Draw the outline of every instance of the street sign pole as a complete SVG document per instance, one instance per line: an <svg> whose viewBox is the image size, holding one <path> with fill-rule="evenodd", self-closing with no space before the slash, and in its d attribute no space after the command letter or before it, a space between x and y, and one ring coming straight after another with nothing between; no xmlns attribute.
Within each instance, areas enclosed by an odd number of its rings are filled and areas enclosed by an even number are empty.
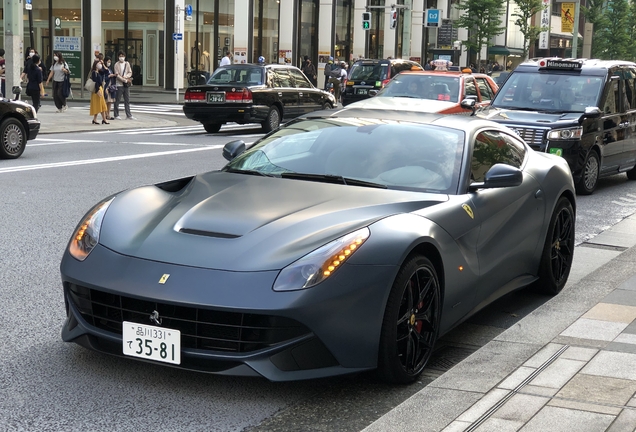
<svg viewBox="0 0 636 432"><path fill-rule="evenodd" d="M573 29L572 52L572 58L578 58L578 49L577 51L578 45L579 14L580 8L580 0L575 0L575 7L574 24Z"/></svg>

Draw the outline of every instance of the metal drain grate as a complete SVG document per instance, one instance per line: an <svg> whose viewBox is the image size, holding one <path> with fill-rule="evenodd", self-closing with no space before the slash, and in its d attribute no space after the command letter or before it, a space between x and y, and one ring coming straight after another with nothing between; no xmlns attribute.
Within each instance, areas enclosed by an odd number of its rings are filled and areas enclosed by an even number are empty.
<svg viewBox="0 0 636 432"><path fill-rule="evenodd" d="M471 349L453 346L443 346L434 352L427 365L427 369L433 369L446 372L477 350L477 348Z"/></svg>

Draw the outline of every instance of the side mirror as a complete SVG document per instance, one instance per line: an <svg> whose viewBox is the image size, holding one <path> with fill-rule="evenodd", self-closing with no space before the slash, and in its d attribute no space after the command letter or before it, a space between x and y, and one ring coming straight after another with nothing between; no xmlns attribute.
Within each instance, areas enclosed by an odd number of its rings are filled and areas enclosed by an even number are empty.
<svg viewBox="0 0 636 432"><path fill-rule="evenodd" d="M379 90L369 90L369 94L370 96L374 96L377 95L378 91Z"/></svg>
<svg viewBox="0 0 636 432"><path fill-rule="evenodd" d="M224 147L222 152L223 156L226 160L230 161L232 160L245 151L246 147L244 141L240 140L236 140L227 143Z"/></svg>
<svg viewBox="0 0 636 432"><path fill-rule="evenodd" d="M581 117L593 118L597 118L601 117L602 113L602 112L598 107L594 107L590 106L585 108L584 115Z"/></svg>
<svg viewBox="0 0 636 432"><path fill-rule="evenodd" d="M473 96L469 96L461 101L460 104L461 108L465 109L469 109L473 112L472 113L471 115L475 115L476 110L477 106L477 100Z"/></svg>
<svg viewBox="0 0 636 432"><path fill-rule="evenodd" d="M506 164L495 164L489 169L484 178L484 182L478 183L471 183L470 187L470 191L474 191L478 189L495 188L513 187L521 185L523 178L523 174L521 170Z"/></svg>

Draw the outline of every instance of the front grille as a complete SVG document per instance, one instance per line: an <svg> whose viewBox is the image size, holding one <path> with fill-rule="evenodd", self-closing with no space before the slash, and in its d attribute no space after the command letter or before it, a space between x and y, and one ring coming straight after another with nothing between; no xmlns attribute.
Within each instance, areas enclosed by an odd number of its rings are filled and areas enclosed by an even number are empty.
<svg viewBox="0 0 636 432"><path fill-rule="evenodd" d="M249 352L265 348L310 333L309 329L296 321L285 317L220 311L208 309L173 305L112 294L70 283L69 292L70 298L80 312L85 321L97 328L122 335L122 321L136 322L149 325L153 325L149 318L153 311L158 311L162 320L162 327L181 331L181 346L185 348L230 352Z"/></svg>
<svg viewBox="0 0 636 432"><path fill-rule="evenodd" d="M542 148L543 143L546 132L546 129L530 128L519 127L513 126L507 126L514 131L529 145L536 150Z"/></svg>

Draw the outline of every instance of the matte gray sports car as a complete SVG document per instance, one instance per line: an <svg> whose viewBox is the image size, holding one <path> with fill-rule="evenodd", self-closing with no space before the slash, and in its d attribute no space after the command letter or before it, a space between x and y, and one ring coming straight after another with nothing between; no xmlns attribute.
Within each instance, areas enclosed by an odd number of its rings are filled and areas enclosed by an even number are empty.
<svg viewBox="0 0 636 432"><path fill-rule="evenodd" d="M121 192L97 204L79 224L64 255L61 270L68 317L62 329L62 338L98 351L207 372L240 375L260 375L272 380L306 379L376 369L383 379L401 384L418 378L430 356L437 337L500 296L533 283L548 293L557 294L567 281L573 256L575 213L574 187L567 163L557 156L533 151L508 129L493 122L467 117L409 113L388 113L350 109L315 114L294 121L268 135L246 150L242 141L228 142L223 151L229 162L222 170Z"/></svg>

